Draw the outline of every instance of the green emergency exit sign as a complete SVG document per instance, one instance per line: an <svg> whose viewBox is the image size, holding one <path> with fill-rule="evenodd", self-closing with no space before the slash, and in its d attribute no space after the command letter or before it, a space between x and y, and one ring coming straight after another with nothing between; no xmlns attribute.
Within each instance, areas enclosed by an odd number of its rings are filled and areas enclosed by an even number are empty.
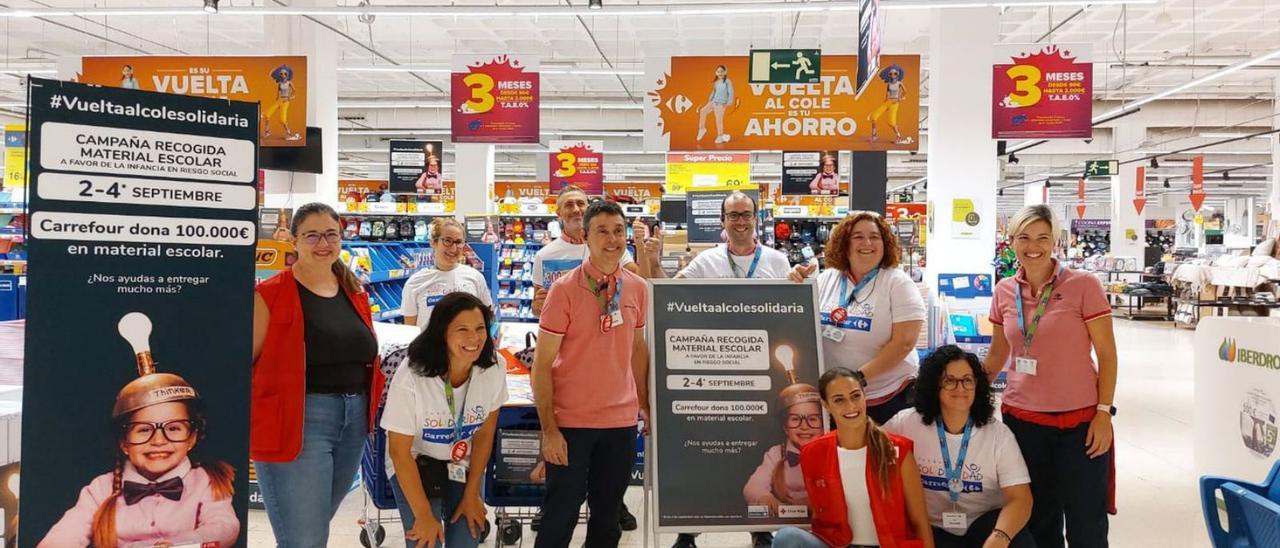
<svg viewBox="0 0 1280 548"><path fill-rule="evenodd" d="M819 83L821 75L821 49L754 49L750 51L749 84L804 84Z"/></svg>
<svg viewBox="0 0 1280 548"><path fill-rule="evenodd" d="M1091 160L1086 162L1084 175L1085 177L1104 176L1111 176L1118 175L1119 171L1119 163L1115 160Z"/></svg>

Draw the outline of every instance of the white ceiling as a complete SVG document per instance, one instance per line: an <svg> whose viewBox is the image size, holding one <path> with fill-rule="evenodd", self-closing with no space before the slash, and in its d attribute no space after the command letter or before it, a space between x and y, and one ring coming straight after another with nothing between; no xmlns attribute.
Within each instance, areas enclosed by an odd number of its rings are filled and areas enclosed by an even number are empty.
<svg viewBox="0 0 1280 548"><path fill-rule="evenodd" d="M448 74L433 71L413 72L361 71L369 67L447 68L451 54L505 51L540 55L544 67L567 73L542 75L544 103L632 103L644 94L642 76L568 73L571 69L612 69L640 73L647 58L672 55L743 54L751 47L821 47L826 51L853 52L856 38L856 11L825 12L644 16L413 16L381 13L365 24L355 16L314 16L314 20L332 29L339 56L339 104L377 100L440 102L448 88ZM1000 15L1001 42L1088 42L1094 46L1096 98L1101 101L1133 100L1175 87L1231 64L1280 48L1280 0L1170 0L1134 5L1008 7ZM241 15L187 16L92 15L39 18L0 17L4 37L1 69L51 68L58 58L92 54L267 54L268 17ZM1199 134L1271 128L1271 119L1257 120L1251 105L1272 102L1280 64L1277 60L1178 95L1174 115L1145 121L1152 150L1170 150L1211 141ZM1004 210L1022 203L1019 181L1064 172L1088 158L1111 153L1103 130L1092 148L1048 146L1028 150L1005 174ZM884 0L885 52L922 54L928 67L931 9L894 9L920 0ZM639 111L613 109L544 115L544 132L588 129L639 130ZM387 136L342 136L343 176L380 177ZM1270 174L1269 162L1270 141L1248 141L1209 149L1209 165L1239 164L1233 174ZM447 118L429 113L425 118L443 121L428 127L404 127L404 110L342 108L341 129L447 129ZM165 7L199 5L195 0L101 0L97 1L13 0L0 9ZM610 178L661 177L663 156L655 154L612 154L605 165ZM514 179L534 177L536 147L505 147L499 178ZM891 156L891 188L924 176L927 154ZM22 100L21 74L0 74L0 103ZM550 6L549 0L456 0L451 6ZM608 138L607 151L641 151L639 137ZM1223 111L1211 127L1192 128L1205 105ZM264 0L222 0L222 8L262 6ZM419 5L411 1L371 0L377 7ZM1248 181L1239 193L1260 189L1269 179ZM684 5L689 0L662 0L645 4ZM1152 175L1177 177L1175 168L1164 168ZM777 163L770 155L758 155L760 164ZM762 166L757 175L767 177L777 169ZM301 24L316 24L290 15Z"/></svg>

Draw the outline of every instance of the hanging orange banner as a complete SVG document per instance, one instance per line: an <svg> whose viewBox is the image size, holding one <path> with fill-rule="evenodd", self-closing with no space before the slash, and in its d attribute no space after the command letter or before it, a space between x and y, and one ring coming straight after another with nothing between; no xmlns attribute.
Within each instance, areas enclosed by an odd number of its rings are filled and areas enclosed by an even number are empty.
<svg viewBox="0 0 1280 548"><path fill-rule="evenodd" d="M1192 180L1190 195L1190 200L1193 207L1196 211L1200 211L1206 196L1204 189L1204 155L1193 157L1192 172L1191 178Z"/></svg>
<svg viewBox="0 0 1280 548"><path fill-rule="evenodd" d="M307 58L302 56L89 56L82 58L78 81L83 83L184 95L230 99L261 104L260 145L270 147L297 147L306 145L307 95Z"/></svg>
<svg viewBox="0 0 1280 548"><path fill-rule="evenodd" d="M1146 204L1145 187L1145 166L1137 166L1136 170L1135 193L1134 205L1138 214L1142 214Z"/></svg>

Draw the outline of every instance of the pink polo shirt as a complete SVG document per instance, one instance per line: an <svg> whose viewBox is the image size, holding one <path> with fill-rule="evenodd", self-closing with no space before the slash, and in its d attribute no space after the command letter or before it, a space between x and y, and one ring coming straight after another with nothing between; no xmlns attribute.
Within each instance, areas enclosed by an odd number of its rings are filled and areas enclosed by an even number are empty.
<svg viewBox="0 0 1280 548"><path fill-rule="evenodd" d="M995 288L990 313L991 323L1002 328L1010 347L1010 358L1006 365L1008 385L1004 393L1003 403L1025 410L1040 412L1063 412L1097 406L1097 367L1092 358L1092 343L1085 323L1111 315L1111 310L1100 281L1088 272L1066 269L1055 274L1053 292L1029 350L1025 348L1022 331L1019 326L1015 291L1022 291L1025 321L1030 324L1038 304L1041 287L1033 298L1024 270L1020 269L1015 277L1002 280ZM1036 375L1016 372L1015 357L1029 357L1037 360Z"/></svg>
<svg viewBox="0 0 1280 548"><path fill-rule="evenodd" d="M587 261L553 282L544 304L539 325L541 331L564 337L553 365L553 391L555 417L559 426L571 428L622 428L636 425L639 407L631 362L633 344L636 337L642 337L647 315L647 287L644 279L620 266L616 274L622 283L620 304L624 326L614 326L607 332L602 332L601 323L602 309L586 278L591 271L598 280L603 276Z"/></svg>

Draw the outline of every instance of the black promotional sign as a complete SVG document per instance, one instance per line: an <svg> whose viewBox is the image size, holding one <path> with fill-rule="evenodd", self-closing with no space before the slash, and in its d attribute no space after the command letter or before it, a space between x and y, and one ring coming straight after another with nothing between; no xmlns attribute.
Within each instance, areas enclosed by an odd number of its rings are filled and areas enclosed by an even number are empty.
<svg viewBox="0 0 1280 548"><path fill-rule="evenodd" d="M726 190L718 190L706 191L688 190L687 195L687 234L689 243L721 243L723 227L721 219L721 209L724 199L736 191ZM759 191L754 189L741 191L759 204Z"/></svg>
<svg viewBox="0 0 1280 548"><path fill-rule="evenodd" d="M833 151L783 151L782 156L782 172L781 195L839 195L840 189L839 152Z"/></svg>
<svg viewBox="0 0 1280 548"><path fill-rule="evenodd" d="M882 34L880 13L879 9L880 0L860 0L859 20L858 64L856 77L857 85L856 97L860 97L878 72L880 67L881 40Z"/></svg>
<svg viewBox="0 0 1280 548"><path fill-rule="evenodd" d="M20 546L153 545L224 547L245 545L254 255L256 241L258 104L30 79L30 188L29 260L38 267L30 273L26 328L22 446Z"/></svg>
<svg viewBox="0 0 1280 548"><path fill-rule="evenodd" d="M826 425L816 387L822 370L814 285L772 280L654 280L650 339L654 358L651 383L651 437L657 514L656 527L659 532L773 530L779 526L809 524L807 498L798 464L789 464L787 456L822 434Z"/></svg>
<svg viewBox="0 0 1280 548"><path fill-rule="evenodd" d="M441 141L409 141L391 140L389 146L389 188L392 193L403 194L437 195L443 193L443 154Z"/></svg>

